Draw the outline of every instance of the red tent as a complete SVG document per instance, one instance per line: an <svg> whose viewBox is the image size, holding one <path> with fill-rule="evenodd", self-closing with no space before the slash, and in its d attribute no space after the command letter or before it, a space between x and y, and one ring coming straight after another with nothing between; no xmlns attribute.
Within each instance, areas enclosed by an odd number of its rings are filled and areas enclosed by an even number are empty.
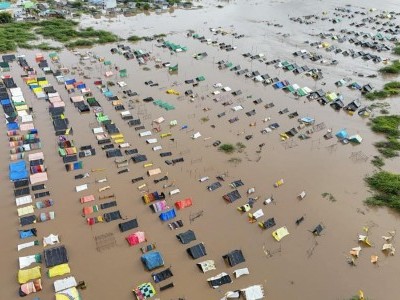
<svg viewBox="0 0 400 300"><path fill-rule="evenodd" d="M145 234L144 232L139 231L132 234L127 237L126 238L126 239L131 247L132 246L146 241Z"/></svg>
<svg viewBox="0 0 400 300"><path fill-rule="evenodd" d="M186 199L179 201L175 202L175 205L177 209L184 209L184 208L192 206L192 199L190 198L186 198Z"/></svg>

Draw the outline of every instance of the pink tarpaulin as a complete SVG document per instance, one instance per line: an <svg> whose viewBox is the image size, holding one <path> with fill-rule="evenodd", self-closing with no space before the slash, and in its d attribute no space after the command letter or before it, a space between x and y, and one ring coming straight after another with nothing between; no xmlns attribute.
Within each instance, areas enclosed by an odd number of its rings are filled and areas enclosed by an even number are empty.
<svg viewBox="0 0 400 300"><path fill-rule="evenodd" d="M65 107L65 103L61 101L57 101L59 102L54 102L52 103L52 107Z"/></svg>
<svg viewBox="0 0 400 300"><path fill-rule="evenodd" d="M44 155L43 152L37 152L39 153L35 153L29 154L28 159L30 161L42 159L44 159Z"/></svg>
<svg viewBox="0 0 400 300"><path fill-rule="evenodd" d="M84 101L84 97L79 95L78 96L74 96L70 97L70 101L74 103L76 102L80 102Z"/></svg>
<svg viewBox="0 0 400 300"><path fill-rule="evenodd" d="M127 237L126 238L126 239L131 246L141 243L146 241L145 234L144 232L139 231L132 234Z"/></svg>
<svg viewBox="0 0 400 300"><path fill-rule="evenodd" d="M20 124L20 130L22 131L26 131L31 130L35 128L33 123L22 123L24 124Z"/></svg>
<svg viewBox="0 0 400 300"><path fill-rule="evenodd" d="M80 202L83 203L94 201L95 199L94 195L87 195L89 196L85 196L80 198Z"/></svg>
<svg viewBox="0 0 400 300"><path fill-rule="evenodd" d="M50 104L51 103L62 101L61 97L59 96L53 96L55 97L50 97L49 100Z"/></svg>
<svg viewBox="0 0 400 300"><path fill-rule="evenodd" d="M30 175L30 183L33 184L34 184L47 181L48 179L47 172L40 172L42 173L38 173Z"/></svg>

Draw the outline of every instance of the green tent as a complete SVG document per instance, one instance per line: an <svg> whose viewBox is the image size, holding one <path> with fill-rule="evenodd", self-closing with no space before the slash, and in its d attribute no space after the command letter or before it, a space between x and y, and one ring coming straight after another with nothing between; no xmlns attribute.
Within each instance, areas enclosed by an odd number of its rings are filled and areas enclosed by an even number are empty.
<svg viewBox="0 0 400 300"><path fill-rule="evenodd" d="M0 62L0 67L1 71L6 72L10 71L9 63L7 62Z"/></svg>
<svg viewBox="0 0 400 300"><path fill-rule="evenodd" d="M112 64L111 61L107 60L108 61L104 61L104 65L108 66Z"/></svg>
<svg viewBox="0 0 400 300"><path fill-rule="evenodd" d="M127 77L127 70L125 69L123 69L119 71L119 75L122 79L122 77Z"/></svg>
<svg viewBox="0 0 400 300"><path fill-rule="evenodd" d="M169 68L169 72L177 72L178 70L178 64L174 65L176 66L170 66Z"/></svg>
<svg viewBox="0 0 400 300"><path fill-rule="evenodd" d="M25 1L23 5L24 5L24 9L29 9L34 7L35 5L36 4L30 1Z"/></svg>
<svg viewBox="0 0 400 300"><path fill-rule="evenodd" d="M204 76L200 76L195 79L199 82L202 81L205 81L205 77Z"/></svg>

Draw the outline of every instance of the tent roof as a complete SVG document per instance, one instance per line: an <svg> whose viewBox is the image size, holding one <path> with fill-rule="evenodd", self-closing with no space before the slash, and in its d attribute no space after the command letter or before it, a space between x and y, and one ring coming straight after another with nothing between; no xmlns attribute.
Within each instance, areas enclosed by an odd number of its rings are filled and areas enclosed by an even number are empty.
<svg viewBox="0 0 400 300"><path fill-rule="evenodd" d="M181 233L177 235L176 236L181 243L183 244L187 244L191 242L192 241L196 240L196 238L195 234L192 230L188 230L185 232Z"/></svg>
<svg viewBox="0 0 400 300"><path fill-rule="evenodd" d="M234 250L230 252L223 256L223 259L227 261L230 266L234 266L243 262L245 262L245 259L241 250Z"/></svg>
<svg viewBox="0 0 400 300"><path fill-rule="evenodd" d="M207 254L206 251L205 247L203 243L200 243L196 245L186 249L187 253L194 259L196 259L206 255Z"/></svg>

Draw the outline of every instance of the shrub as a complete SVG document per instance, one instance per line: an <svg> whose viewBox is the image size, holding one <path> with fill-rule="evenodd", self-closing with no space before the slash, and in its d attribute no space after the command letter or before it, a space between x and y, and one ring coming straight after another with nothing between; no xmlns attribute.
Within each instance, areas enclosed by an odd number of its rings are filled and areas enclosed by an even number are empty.
<svg viewBox="0 0 400 300"><path fill-rule="evenodd" d="M235 149L234 145L230 144L223 144L219 146L219 150L221 151L230 154L228 153L232 153L236 150Z"/></svg>

